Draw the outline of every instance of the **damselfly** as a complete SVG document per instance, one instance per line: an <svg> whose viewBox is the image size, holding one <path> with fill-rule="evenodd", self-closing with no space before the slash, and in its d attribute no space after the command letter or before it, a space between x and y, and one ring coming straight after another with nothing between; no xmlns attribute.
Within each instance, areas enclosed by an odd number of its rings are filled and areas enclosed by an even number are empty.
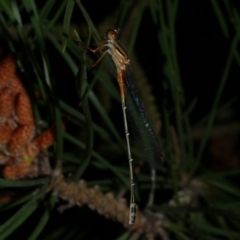
<svg viewBox="0 0 240 240"><path fill-rule="evenodd" d="M143 103L138 92L136 85L134 81L130 66L130 58L126 52L119 43L118 38L119 32L115 29L111 29L107 31L105 40L101 40L97 39L98 43L101 45L94 49L88 47L88 51L89 50L94 53L101 50L106 49L103 53L99 58L91 67L95 67L108 53L111 56L116 68L117 72L117 78L120 89L121 98L123 115L125 132L127 145L128 157L129 162L131 191L130 200L129 224L133 224L135 222L136 214L135 191L135 182L134 180L132 163L133 161L131 153L130 143L127 119L127 112L126 112L128 103L134 106L134 108L138 113L139 117L136 121L140 122L140 125L138 122L139 129L137 129L140 137L143 143L145 149L146 155L152 165L152 168L160 164L161 161L163 161L163 154L159 140L158 136L155 133L146 115ZM127 99L128 95L131 98ZM131 114L128 110L128 115Z"/></svg>

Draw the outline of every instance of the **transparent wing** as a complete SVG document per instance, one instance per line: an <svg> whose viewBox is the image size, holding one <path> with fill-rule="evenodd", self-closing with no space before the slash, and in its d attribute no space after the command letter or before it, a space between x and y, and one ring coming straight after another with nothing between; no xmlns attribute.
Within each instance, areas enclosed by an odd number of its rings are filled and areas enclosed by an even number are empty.
<svg viewBox="0 0 240 240"><path fill-rule="evenodd" d="M133 132L136 138L139 139L144 150L144 160L149 162L149 163L152 168L159 168L163 162L164 156L162 148L160 141L147 117L145 109L138 90L136 86L132 71L130 67L128 67L125 72L124 76L126 84L126 92L127 114L128 121L130 124L130 128L133 128Z"/></svg>

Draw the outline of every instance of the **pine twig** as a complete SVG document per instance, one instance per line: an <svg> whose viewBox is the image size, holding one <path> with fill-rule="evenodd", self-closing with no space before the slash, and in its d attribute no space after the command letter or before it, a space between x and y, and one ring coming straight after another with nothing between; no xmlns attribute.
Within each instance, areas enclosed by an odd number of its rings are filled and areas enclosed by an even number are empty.
<svg viewBox="0 0 240 240"><path fill-rule="evenodd" d="M166 218L160 213L153 213L149 211L138 211L136 221L134 225L128 225L128 219L129 209L124 198L116 197L110 192L106 194L103 194L98 186L94 186L93 188L88 188L84 180L81 180L77 182L67 182L65 178L59 171L54 171L55 178L52 183L50 188L56 196L60 198L69 202L70 206L74 206L76 205L80 207L86 205L92 210L96 211L101 215L112 220L117 221L130 231L134 239L139 239L142 234L146 234L147 239L150 240L154 239L158 236L165 240L169 239L164 228L166 222Z"/></svg>

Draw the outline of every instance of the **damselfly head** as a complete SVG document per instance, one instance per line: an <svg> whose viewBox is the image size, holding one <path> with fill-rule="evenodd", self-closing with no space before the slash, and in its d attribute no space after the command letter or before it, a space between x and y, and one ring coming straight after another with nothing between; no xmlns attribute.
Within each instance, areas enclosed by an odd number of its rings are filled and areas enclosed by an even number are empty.
<svg viewBox="0 0 240 240"><path fill-rule="evenodd" d="M116 40L118 37L119 33L117 29L111 29L107 31L106 35L109 40Z"/></svg>

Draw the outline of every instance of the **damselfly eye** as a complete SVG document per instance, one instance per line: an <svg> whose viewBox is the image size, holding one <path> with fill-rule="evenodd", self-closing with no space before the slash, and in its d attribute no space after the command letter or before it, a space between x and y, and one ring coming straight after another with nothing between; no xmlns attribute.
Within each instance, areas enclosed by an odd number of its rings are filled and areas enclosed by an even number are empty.
<svg viewBox="0 0 240 240"><path fill-rule="evenodd" d="M114 40L118 38L118 31L116 29L112 29L108 31L107 34L107 38L111 40Z"/></svg>

